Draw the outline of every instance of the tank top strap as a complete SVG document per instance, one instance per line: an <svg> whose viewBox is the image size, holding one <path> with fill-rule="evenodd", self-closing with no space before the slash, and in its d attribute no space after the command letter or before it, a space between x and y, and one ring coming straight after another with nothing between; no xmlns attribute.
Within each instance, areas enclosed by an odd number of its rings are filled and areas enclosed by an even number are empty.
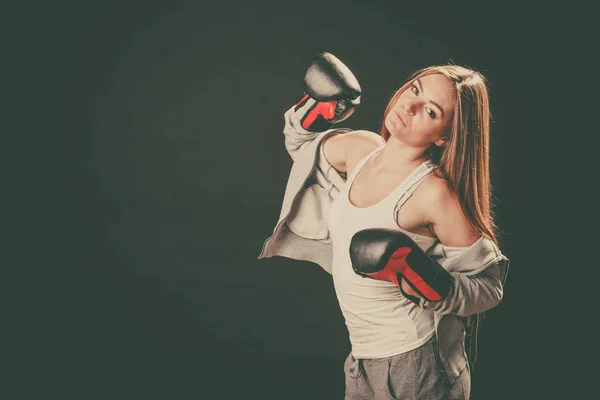
<svg viewBox="0 0 600 400"><path fill-rule="evenodd" d="M368 160L384 147L383 145L378 147L374 150L358 161L351 174L346 179L348 189L352 184L352 183L360 171L364 166Z"/></svg>
<svg viewBox="0 0 600 400"><path fill-rule="evenodd" d="M438 167L436 164L429 160L422 163L403 185L406 188L396 203L393 212L394 217L398 211L407 200L411 197L414 192L426 177Z"/></svg>

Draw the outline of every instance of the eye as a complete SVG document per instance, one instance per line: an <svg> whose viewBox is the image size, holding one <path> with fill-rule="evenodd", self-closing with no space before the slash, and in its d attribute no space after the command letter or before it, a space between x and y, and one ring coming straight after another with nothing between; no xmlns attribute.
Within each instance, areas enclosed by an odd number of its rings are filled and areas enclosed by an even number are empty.
<svg viewBox="0 0 600 400"><path fill-rule="evenodd" d="M415 94L416 95L420 94L419 93L419 91L417 87L413 84L414 85L411 85L412 90Z"/></svg>
<svg viewBox="0 0 600 400"><path fill-rule="evenodd" d="M425 109L428 115L433 119L436 117L436 113L431 109L427 107L425 107Z"/></svg>

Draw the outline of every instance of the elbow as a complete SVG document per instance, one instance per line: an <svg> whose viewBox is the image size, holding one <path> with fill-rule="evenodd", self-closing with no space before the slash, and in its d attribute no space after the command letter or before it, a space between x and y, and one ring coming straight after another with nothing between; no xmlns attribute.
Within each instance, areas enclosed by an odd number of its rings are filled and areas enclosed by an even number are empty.
<svg viewBox="0 0 600 400"><path fill-rule="evenodd" d="M494 291L494 307L498 305L502 300L503 298L503 289L501 285L500 286L495 288Z"/></svg>
<svg viewBox="0 0 600 400"><path fill-rule="evenodd" d="M496 307L503 299L503 294L502 285L492 287L487 298L483 301L481 303L483 306L479 312L484 312Z"/></svg>
<svg viewBox="0 0 600 400"><path fill-rule="evenodd" d="M492 275L483 280L480 289L480 294L479 303L482 309L477 312L484 312L491 309L495 307L502 301L503 297L503 285L501 280L496 276Z"/></svg>
<svg viewBox="0 0 600 400"><path fill-rule="evenodd" d="M488 291L483 292L476 302L472 307L465 306L456 313L459 316L463 317L467 317L474 314L485 312L496 307L502 300L503 294L502 286L494 286Z"/></svg>

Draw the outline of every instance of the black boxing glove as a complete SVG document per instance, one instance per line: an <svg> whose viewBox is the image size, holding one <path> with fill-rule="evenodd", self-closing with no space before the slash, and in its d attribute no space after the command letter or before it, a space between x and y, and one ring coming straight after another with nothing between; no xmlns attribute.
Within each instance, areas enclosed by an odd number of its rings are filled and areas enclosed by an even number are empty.
<svg viewBox="0 0 600 400"><path fill-rule="evenodd" d="M298 115L302 126L306 131L317 132L328 130L336 123L344 120L351 116L360 103L361 89L357 79L347 66L330 53L325 52L318 55L309 65L304 75L305 94L299 102L295 105L294 110Z"/></svg>
<svg viewBox="0 0 600 400"><path fill-rule="evenodd" d="M407 295L402 289L401 284L402 277L414 291L427 300L434 302L444 299L450 291L454 277L439 264L431 259L412 239L402 232L386 229L367 229L358 232L353 236L350 246L350 256L354 272L362 276L376 279L390 281L400 288L404 295L416 302L414 296Z"/></svg>

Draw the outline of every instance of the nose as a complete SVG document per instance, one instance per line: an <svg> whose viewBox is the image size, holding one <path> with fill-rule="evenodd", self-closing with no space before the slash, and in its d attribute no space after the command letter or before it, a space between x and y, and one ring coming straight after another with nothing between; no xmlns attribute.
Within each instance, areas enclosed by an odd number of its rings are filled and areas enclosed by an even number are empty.
<svg viewBox="0 0 600 400"><path fill-rule="evenodd" d="M406 102L403 107L406 114L411 115L409 116L414 116L415 106L412 102Z"/></svg>

